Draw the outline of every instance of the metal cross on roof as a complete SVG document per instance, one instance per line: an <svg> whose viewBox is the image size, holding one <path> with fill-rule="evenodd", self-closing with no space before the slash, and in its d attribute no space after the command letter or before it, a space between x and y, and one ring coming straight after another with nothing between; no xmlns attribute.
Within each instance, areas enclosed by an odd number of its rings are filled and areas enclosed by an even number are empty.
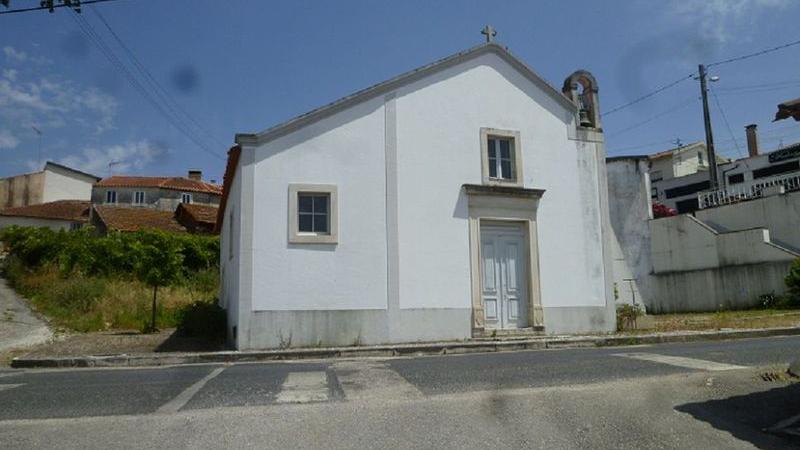
<svg viewBox="0 0 800 450"><path fill-rule="evenodd" d="M494 37L497 33L495 29L490 25L486 25L480 33L486 36L486 42L492 42Z"/></svg>

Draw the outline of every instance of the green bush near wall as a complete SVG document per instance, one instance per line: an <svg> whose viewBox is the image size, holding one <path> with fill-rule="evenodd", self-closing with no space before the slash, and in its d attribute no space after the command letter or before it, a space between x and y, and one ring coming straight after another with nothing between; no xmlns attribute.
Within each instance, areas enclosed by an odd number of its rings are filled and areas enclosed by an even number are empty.
<svg viewBox="0 0 800 450"><path fill-rule="evenodd" d="M9 255L21 261L27 268L32 270L48 265L56 265L65 274L76 272L91 276L130 275L134 273L141 258L141 248L145 245L153 245L176 249L181 260L181 277L189 277L198 271L218 268L219 254L219 238L215 236L169 233L156 230L146 230L129 233L111 233L106 236L97 236L89 229L69 231L56 231L46 228L38 228L11 226L0 232L0 239L4 244Z"/></svg>

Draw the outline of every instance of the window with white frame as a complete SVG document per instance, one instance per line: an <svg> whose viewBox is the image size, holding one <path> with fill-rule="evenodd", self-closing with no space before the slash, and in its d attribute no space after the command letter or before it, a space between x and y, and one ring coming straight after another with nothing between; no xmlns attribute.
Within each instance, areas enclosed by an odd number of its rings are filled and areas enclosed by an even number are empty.
<svg viewBox="0 0 800 450"><path fill-rule="evenodd" d="M145 203L145 192L143 191L135 191L134 194L133 199L133 203L139 205L141 205Z"/></svg>
<svg viewBox="0 0 800 450"><path fill-rule="evenodd" d="M335 185L303 184L289 184L289 243L325 243L332 244L338 242L338 220L337 189Z"/></svg>
<svg viewBox="0 0 800 450"><path fill-rule="evenodd" d="M112 204L117 202L117 192L112 190L108 190L110 191L106 191L106 196L105 203L112 203Z"/></svg>
<svg viewBox="0 0 800 450"><path fill-rule="evenodd" d="M504 184L518 186L523 186L520 136L518 131L481 128L482 172L484 184Z"/></svg>
<svg viewBox="0 0 800 450"><path fill-rule="evenodd" d="M192 203L192 194L190 193L182 193L181 196L181 203L190 204Z"/></svg>

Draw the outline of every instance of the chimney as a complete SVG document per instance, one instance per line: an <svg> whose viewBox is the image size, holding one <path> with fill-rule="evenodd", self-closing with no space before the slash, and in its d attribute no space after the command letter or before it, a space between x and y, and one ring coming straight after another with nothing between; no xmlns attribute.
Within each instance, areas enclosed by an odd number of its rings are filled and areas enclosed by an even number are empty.
<svg viewBox="0 0 800 450"><path fill-rule="evenodd" d="M198 181L202 181L202 171L198 169L189 169L188 172L188 178L192 180Z"/></svg>
<svg viewBox="0 0 800 450"><path fill-rule="evenodd" d="M759 147L757 131L757 124L750 124L745 127L746 133L748 152L750 157L759 156Z"/></svg>

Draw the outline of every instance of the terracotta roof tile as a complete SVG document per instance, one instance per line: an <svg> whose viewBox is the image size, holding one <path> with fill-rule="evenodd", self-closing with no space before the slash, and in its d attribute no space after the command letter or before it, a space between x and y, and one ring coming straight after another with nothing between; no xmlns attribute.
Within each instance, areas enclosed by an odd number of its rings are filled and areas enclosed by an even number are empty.
<svg viewBox="0 0 800 450"><path fill-rule="evenodd" d="M90 202L77 200L60 200L57 201L39 204L8 208L0 210L0 215L5 216L68 220L79 222L88 222Z"/></svg>
<svg viewBox="0 0 800 450"><path fill-rule="evenodd" d="M170 211L164 211L146 208L132 208L95 205L94 210L98 217L105 225L109 230L126 231L136 231L144 229L157 229L165 231L178 232L186 232L185 228L179 224L175 218L174 212Z"/></svg>
<svg viewBox="0 0 800 450"><path fill-rule="evenodd" d="M213 226L217 220L218 208L214 206L198 204L191 204L181 203L178 207L178 209L183 209L194 221L209 224Z"/></svg>
<svg viewBox="0 0 800 450"><path fill-rule="evenodd" d="M192 192L199 192L220 195L222 194L222 187L218 185L213 184L181 177L156 177L134 176L113 176L103 179L96 183L95 186L106 187L140 187L159 188Z"/></svg>

